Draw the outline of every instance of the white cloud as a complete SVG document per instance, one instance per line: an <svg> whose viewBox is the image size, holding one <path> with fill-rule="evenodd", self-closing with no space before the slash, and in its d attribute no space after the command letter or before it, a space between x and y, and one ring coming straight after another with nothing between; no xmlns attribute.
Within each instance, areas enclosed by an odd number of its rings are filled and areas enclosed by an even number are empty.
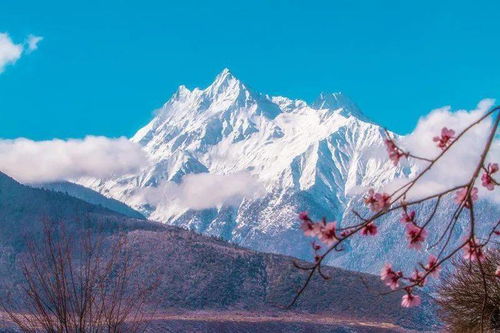
<svg viewBox="0 0 500 333"><path fill-rule="evenodd" d="M43 37L39 36L32 35L30 34L27 39L28 51L31 52L37 49L38 47L38 43L43 40Z"/></svg>
<svg viewBox="0 0 500 333"><path fill-rule="evenodd" d="M419 182L411 193L411 197L420 197L441 191L454 186L465 184L474 171L478 163L492 124L491 116L468 131L436 164ZM399 143L407 150L418 156L433 158L437 156L441 151L431 139L435 136L439 136L442 128L446 127L453 130L458 134L470 124L481 117L493 106L495 101L491 99L483 99L474 110L468 111L464 110L452 111L449 106L434 110L420 119L414 131L401 139ZM500 141L497 136L486 159L486 163L491 162L500 162ZM500 202L500 191L487 191L481 184L480 177L476 184L479 190L480 197L487 198ZM420 170L428 164L425 162L417 162ZM389 188L394 188L401 183L394 182Z"/></svg>
<svg viewBox="0 0 500 333"><path fill-rule="evenodd" d="M7 65L15 63L21 56L25 52L30 53L38 48L38 44L43 38L43 37L32 35L28 36L25 44L15 44L7 33L0 33L0 73L2 73Z"/></svg>
<svg viewBox="0 0 500 333"><path fill-rule="evenodd" d="M63 140L55 139L47 141L34 141L22 138L13 140L0 140L0 170L21 182L28 183L37 183L71 179L82 177L90 177L105 178L135 172L147 163L146 155L140 146L123 137L114 139L104 137L88 136L83 139L75 139Z"/></svg>
<svg viewBox="0 0 500 333"><path fill-rule="evenodd" d="M5 66L15 63L20 57L22 53L23 49L22 44L15 44L10 38L8 34L4 33L0 33L0 73L4 71Z"/></svg>
<svg viewBox="0 0 500 333"><path fill-rule="evenodd" d="M223 204L228 205L237 204L242 198L256 198L264 193L263 185L258 182L257 179L247 172L239 172L231 174L221 175L205 173L197 174L190 174L183 177L182 182L178 184L171 182L163 182L157 187L146 188L139 191L138 196L139 201L144 201L150 204L161 207L163 205L174 203L184 208L199 210L218 206Z"/></svg>

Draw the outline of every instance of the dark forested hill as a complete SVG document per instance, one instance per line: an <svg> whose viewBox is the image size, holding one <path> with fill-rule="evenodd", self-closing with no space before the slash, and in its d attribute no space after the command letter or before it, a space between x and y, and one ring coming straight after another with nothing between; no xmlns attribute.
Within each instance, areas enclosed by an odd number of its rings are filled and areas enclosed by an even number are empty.
<svg viewBox="0 0 500 333"><path fill-rule="evenodd" d="M25 234L36 234L40 229L41 222L45 219L58 222L65 223L70 230L80 227L89 227L109 232L118 229L128 230L139 229L156 229L162 226L139 219L130 218L124 215L101 206L96 206L66 194L43 189L34 188L20 184L0 171L0 244L13 246L17 249L23 245Z"/></svg>
<svg viewBox="0 0 500 333"><path fill-rule="evenodd" d="M53 191L65 193L69 195L95 205L101 206L124 215L132 218L145 219L145 218L142 214L123 203L117 200L105 197L105 196L93 190L71 182L65 181L55 182L39 184L30 184L32 187L41 188Z"/></svg>

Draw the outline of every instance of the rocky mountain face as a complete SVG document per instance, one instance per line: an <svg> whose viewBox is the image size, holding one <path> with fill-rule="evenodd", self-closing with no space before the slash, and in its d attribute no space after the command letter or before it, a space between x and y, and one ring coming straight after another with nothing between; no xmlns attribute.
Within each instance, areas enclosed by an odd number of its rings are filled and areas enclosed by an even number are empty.
<svg viewBox="0 0 500 333"><path fill-rule="evenodd" d="M154 220L191 229L207 235L213 235L255 250L289 255L311 259L310 241L300 233L297 213L306 209L315 217L346 222L353 217L348 214L352 208L362 209L359 194L371 187L377 187L386 182L415 174L418 168L410 163L403 167L394 167L387 157L383 143L383 129L365 117L354 103L341 93L322 94L310 105L303 101L265 95L254 91L235 77L226 69L218 75L213 83L205 89L190 90L182 85L151 121L130 139L140 144L149 155L151 163L138 173L107 180L91 179L79 179L81 184L127 204ZM140 194L145 190L181 183L186 175L206 173L216 175L238 174L242 172L249 173L263 189L258 195L204 209L193 209L179 202L175 194L158 192L153 203ZM401 237L405 231L398 221L399 217L394 215L381 225L380 235L365 242L354 240L347 245L349 250L334 256L329 263L346 268L375 273L379 271L385 261L391 261L401 268L409 269L420 259L429 255L407 249ZM499 209L486 204L484 209L479 212L486 216ZM437 225L429 238L435 240L442 225ZM419 211L426 212L431 208L424 205Z"/></svg>

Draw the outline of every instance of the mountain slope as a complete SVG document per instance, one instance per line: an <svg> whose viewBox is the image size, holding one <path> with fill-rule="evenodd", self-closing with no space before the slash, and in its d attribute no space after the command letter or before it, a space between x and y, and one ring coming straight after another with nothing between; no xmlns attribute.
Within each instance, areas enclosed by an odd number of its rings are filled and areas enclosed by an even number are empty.
<svg viewBox="0 0 500 333"><path fill-rule="evenodd" d="M55 182L39 184L31 184L30 186L68 194L73 197L77 198L94 205L100 206L119 213L128 217L142 219L146 219L143 215L121 202L112 198L108 198L101 194L88 188L77 184L65 181Z"/></svg>
<svg viewBox="0 0 500 333"><path fill-rule="evenodd" d="M82 229L80 215L87 218L85 228L94 226L94 232L105 232L111 236L116 232L128 231L129 246L143 258L143 272L161 272L160 285L154 299L158 304L157 314L204 310L219 312L232 311L245 311L255 313L286 313L282 306L288 304L305 277L304 272L296 270L292 263L292 258L279 255L260 253L229 244L219 239L205 236L187 230L124 217L101 207L94 206L64 194L24 186L0 173L0 271L2 275L0 282L0 295L13 289L11 284L16 284L20 273L15 264L23 253L22 237L25 229L36 233L43 219L61 222L76 238ZM380 297L379 293L386 288L377 276L349 271L325 266L324 272L336 278L327 282L316 277L293 311L328 314L358 323L367 320L376 323L384 322L411 328L424 328L436 323L427 297L423 294L425 306L418 309L404 309L399 306L401 293L391 294L386 297ZM140 281L149 275L140 273L135 277ZM355 325L344 324L343 328Z"/></svg>
<svg viewBox="0 0 500 333"><path fill-rule="evenodd" d="M83 228L91 228L105 232L112 232L117 230L156 229L162 226L141 219L129 218L119 213L100 206L96 206L63 193L34 188L20 184L0 171L0 247L12 247L15 252L25 247L25 236L29 234L37 235L41 233L41 224L45 220L68 224L69 232Z"/></svg>
<svg viewBox="0 0 500 333"><path fill-rule="evenodd" d="M311 258L310 242L300 233L297 212L307 210L319 219L323 216L340 221L350 218L347 214L351 208L360 208L359 192L371 187L377 187L396 178L411 176L418 168L410 163L404 167L394 167L385 154L382 128L368 120L354 103L341 93L323 94L310 106L304 101L258 94L233 76L228 70L223 70L208 88L191 90L182 86L156 114L152 121L137 132L131 140L143 146L153 163L138 173L109 180L81 179L80 183L104 194L126 203L145 214L151 219L192 229L208 235L215 235L252 249L296 256L300 258ZM254 176L264 189L263 194L202 210L189 209L172 193L166 192L153 203L140 194L145 190L180 183L185 175L201 173L219 174L235 174L245 171ZM399 256L392 261L398 266L409 269L427 254L408 251L403 243L395 243L403 232L395 217L387 223L382 234L364 245L357 240L349 244L351 251L346 251L331 259L330 263L351 269L377 273L394 251L403 251L407 257ZM372 255L366 261L357 259L368 252ZM482 215L499 208L487 206ZM437 230L429 238L437 237Z"/></svg>

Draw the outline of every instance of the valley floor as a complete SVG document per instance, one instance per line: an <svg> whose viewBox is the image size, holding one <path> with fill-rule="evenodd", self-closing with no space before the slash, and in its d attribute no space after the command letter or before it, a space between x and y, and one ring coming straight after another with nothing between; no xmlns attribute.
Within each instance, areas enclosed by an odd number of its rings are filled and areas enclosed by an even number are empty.
<svg viewBox="0 0 500 333"><path fill-rule="evenodd" d="M370 320L361 320L353 318L343 318L332 316L328 314L311 314L291 312L273 313L261 313L237 311L195 311L191 312L161 313L153 316L147 332L184 332L229 333L233 332L244 333L256 332L263 333L297 332L320 333L334 332L336 333L347 332L351 333L358 332L417 332L411 330L407 330L395 324ZM10 324L5 314L0 313L0 332L16 332L9 329Z"/></svg>

